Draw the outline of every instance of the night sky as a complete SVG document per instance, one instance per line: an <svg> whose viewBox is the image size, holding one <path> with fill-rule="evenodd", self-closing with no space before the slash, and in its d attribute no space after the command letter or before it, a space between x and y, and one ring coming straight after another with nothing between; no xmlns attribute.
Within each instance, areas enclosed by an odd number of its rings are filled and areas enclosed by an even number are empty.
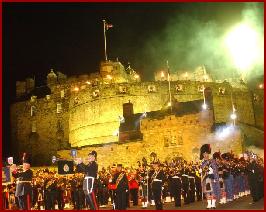
<svg viewBox="0 0 266 212"><path fill-rule="evenodd" d="M7 148L10 139L9 130L9 105L15 94L14 89L16 80L23 80L27 77L35 77L37 86L44 85L47 74L51 68L60 71L68 76L95 72L99 71L99 62L104 59L103 24L103 19L115 26L107 31L107 50L109 59L119 59L125 66L129 61L132 67L141 75L142 79L150 80L153 76L153 72L164 67L167 59L172 70L183 69L192 69L197 65L204 64L211 69L218 69L224 67L219 54L213 54L210 41L213 40L227 28L243 20L243 14L246 9L253 8L256 12L259 7L258 20L263 24L263 17L261 13L264 4L251 5L246 3L3 3L3 97L4 101L3 108L4 119L3 124L3 156L9 155ZM196 58L202 61L197 63ZM203 40L197 39L198 36Z"/></svg>

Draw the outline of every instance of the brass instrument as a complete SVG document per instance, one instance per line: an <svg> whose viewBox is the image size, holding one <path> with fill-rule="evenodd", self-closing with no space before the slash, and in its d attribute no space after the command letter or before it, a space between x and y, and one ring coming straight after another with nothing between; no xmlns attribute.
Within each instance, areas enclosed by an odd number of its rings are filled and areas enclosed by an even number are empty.
<svg viewBox="0 0 266 212"><path fill-rule="evenodd" d="M154 181L154 178L155 180L159 172L158 170L158 172L156 171L155 171L152 176L151 179L151 183L150 184L151 186Z"/></svg>

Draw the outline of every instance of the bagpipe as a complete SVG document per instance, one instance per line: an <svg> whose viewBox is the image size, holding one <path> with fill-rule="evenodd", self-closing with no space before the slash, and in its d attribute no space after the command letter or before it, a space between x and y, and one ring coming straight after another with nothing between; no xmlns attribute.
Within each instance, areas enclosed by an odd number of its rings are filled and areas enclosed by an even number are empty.
<svg viewBox="0 0 266 212"><path fill-rule="evenodd" d="M211 165L210 160L209 160L206 165L202 168L202 177L201 175L202 180L201 178L202 181L206 179L208 176L210 177L212 177L208 175L210 175L213 173L210 174L210 172L212 169Z"/></svg>

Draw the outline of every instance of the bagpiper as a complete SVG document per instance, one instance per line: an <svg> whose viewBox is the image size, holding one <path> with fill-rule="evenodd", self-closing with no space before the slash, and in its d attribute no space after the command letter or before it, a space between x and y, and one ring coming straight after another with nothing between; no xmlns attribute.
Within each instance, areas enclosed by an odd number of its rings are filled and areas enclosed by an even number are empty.
<svg viewBox="0 0 266 212"><path fill-rule="evenodd" d="M218 168L216 163L215 160L211 159L210 160L211 148L209 144L203 144L200 150L200 160L202 160L201 166L202 180L202 188L207 200L207 209L215 209L216 207L216 201L219 197L219 181Z"/></svg>

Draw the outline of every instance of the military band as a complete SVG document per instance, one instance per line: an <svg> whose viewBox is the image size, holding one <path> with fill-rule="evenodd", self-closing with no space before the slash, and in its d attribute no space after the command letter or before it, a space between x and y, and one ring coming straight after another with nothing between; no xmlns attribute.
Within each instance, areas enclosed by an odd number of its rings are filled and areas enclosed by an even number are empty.
<svg viewBox="0 0 266 212"><path fill-rule="evenodd" d="M131 201L133 206L139 206L146 208L155 206L155 209L162 210L166 204L172 201L175 207L181 207L185 204L192 204L196 201L207 201L207 209L216 208L218 204L225 204L234 200L250 194L254 203L263 197L264 170L262 161L254 155L247 159L242 158L238 159L231 153L224 153L216 152L212 155L210 145L204 144L200 151L200 155L201 161L197 162L188 161L177 159L170 163L161 163L157 160L150 164L141 164L136 168L130 168L124 167L120 164L98 170L98 165L96 162L97 153L93 151L88 154L88 163L77 160L76 172L72 175L59 175L54 171L46 169L42 171L37 171L34 177L29 164L24 159L23 169L19 170L19 167L12 166L13 175L16 179L16 187L9 186L4 188L4 202L5 207L10 209L17 204L20 209L59 210L69 209L73 208L79 210L88 208L96 210L100 207L107 207L110 202L115 210L126 210L129 206L129 201Z"/></svg>

